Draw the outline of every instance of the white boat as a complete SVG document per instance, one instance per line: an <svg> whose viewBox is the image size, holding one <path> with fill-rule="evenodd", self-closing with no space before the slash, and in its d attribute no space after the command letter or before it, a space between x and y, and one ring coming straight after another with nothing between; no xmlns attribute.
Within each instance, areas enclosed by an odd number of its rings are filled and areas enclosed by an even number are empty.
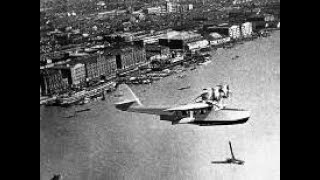
<svg viewBox="0 0 320 180"><path fill-rule="evenodd" d="M204 65L205 65L205 66L211 63L213 61L210 60L202 63L199 64Z"/></svg>
<svg viewBox="0 0 320 180"><path fill-rule="evenodd" d="M85 104L86 104L90 102L90 98L86 97L86 99L85 97L83 101L84 103Z"/></svg>

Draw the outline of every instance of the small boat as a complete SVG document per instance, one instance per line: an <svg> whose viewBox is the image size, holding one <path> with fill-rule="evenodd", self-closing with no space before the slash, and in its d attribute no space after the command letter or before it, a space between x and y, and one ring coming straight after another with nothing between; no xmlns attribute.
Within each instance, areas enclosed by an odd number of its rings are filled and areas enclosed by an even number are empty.
<svg viewBox="0 0 320 180"><path fill-rule="evenodd" d="M49 180L62 180L62 175L58 174L59 175L55 175Z"/></svg>
<svg viewBox="0 0 320 180"><path fill-rule="evenodd" d="M188 75L183 74L185 75L178 75L177 78L181 78L181 79L186 77Z"/></svg>
<svg viewBox="0 0 320 180"><path fill-rule="evenodd" d="M213 61L210 60L208 61L206 61L202 63L199 64L204 65L205 65L205 66L211 63Z"/></svg>
<svg viewBox="0 0 320 180"><path fill-rule="evenodd" d="M141 82L144 84L149 84L153 82L149 79L146 79Z"/></svg>
<svg viewBox="0 0 320 180"><path fill-rule="evenodd" d="M103 98L104 97L100 96L96 98L98 100L102 100Z"/></svg>
<svg viewBox="0 0 320 180"><path fill-rule="evenodd" d="M90 102L90 98L86 98L88 97L84 98L84 100L83 100L85 104L89 103Z"/></svg>
<svg viewBox="0 0 320 180"><path fill-rule="evenodd" d="M177 89L177 90L181 90L190 89L191 87L189 84L188 86L182 87Z"/></svg>
<svg viewBox="0 0 320 180"><path fill-rule="evenodd" d="M84 112L92 110L90 108L86 108L88 109L78 110L77 109L76 113Z"/></svg>
<svg viewBox="0 0 320 180"><path fill-rule="evenodd" d="M114 97L122 97L124 95L120 94L115 94Z"/></svg>
<svg viewBox="0 0 320 180"><path fill-rule="evenodd" d="M232 57L232 60L238 59L240 56L236 55L237 56Z"/></svg>
<svg viewBox="0 0 320 180"><path fill-rule="evenodd" d="M78 104L78 105L82 105L86 104L90 102L90 98L86 97L87 98L83 98L83 100L81 100Z"/></svg>
<svg viewBox="0 0 320 180"><path fill-rule="evenodd" d="M68 118L69 119L75 117L75 115L69 115L71 116L63 117L64 118Z"/></svg>

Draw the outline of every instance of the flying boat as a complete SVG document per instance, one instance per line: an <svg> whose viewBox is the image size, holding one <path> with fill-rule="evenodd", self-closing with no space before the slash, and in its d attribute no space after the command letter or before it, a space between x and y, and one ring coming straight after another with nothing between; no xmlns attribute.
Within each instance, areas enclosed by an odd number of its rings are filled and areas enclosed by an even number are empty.
<svg viewBox="0 0 320 180"><path fill-rule="evenodd" d="M124 84L119 84L118 89L121 95L118 102L114 104L117 109L123 111L128 112L143 113L148 114L155 115L159 116L160 120L172 122L172 125L183 124L190 124L202 126L227 125L233 125L246 123L250 117L251 113L249 110L242 109L236 108L231 108L222 103L222 99L227 99L230 93L229 86L218 86L214 88L209 88L203 89L203 92L196 98L194 102L187 104L172 106L147 106L143 105L137 96L133 92L128 85Z"/></svg>

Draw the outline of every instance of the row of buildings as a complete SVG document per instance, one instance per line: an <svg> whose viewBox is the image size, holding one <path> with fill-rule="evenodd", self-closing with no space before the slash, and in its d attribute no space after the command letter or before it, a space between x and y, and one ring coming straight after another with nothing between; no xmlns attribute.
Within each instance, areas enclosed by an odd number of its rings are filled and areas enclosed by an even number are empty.
<svg viewBox="0 0 320 180"><path fill-rule="evenodd" d="M40 92L42 96L48 96L56 94L63 93L71 89L77 89L90 86L102 80L107 80L115 77L119 69L123 71L134 68L145 63L146 63L146 53L145 49L140 47L134 46L128 46L121 48L106 48L101 51L92 54L80 53L69 56L67 60L53 64L48 65L40 67Z"/></svg>
<svg viewBox="0 0 320 180"><path fill-rule="evenodd" d="M221 2L215 2L196 0L167 0L166 2L162 1L161 3L147 3L137 10L133 10L134 8L130 8L134 11L128 11L128 9L121 9L117 8L112 10L93 13L94 14L82 15L78 12L76 17L71 17L67 20L62 19L56 23L56 18L47 18L41 15L40 20L43 27L51 25L49 29L58 29L62 32L53 34L40 33L40 53L48 53L62 48L71 44L79 44L92 41L96 35L98 39L102 36L118 32L131 32L149 29L174 28L179 26L191 29L195 26L202 24L204 22L237 19L250 13L252 13L253 8L247 8L248 12L244 14L242 9L236 8L225 8L221 9L221 6L214 6L214 4L225 4ZM237 4L247 2L247 0L242 1L235 1ZM100 2L98 6L105 6L106 3ZM241 13L235 13L229 11L240 11ZM234 16L237 18L230 18Z"/></svg>
<svg viewBox="0 0 320 180"><path fill-rule="evenodd" d="M162 31L142 31L134 33L116 33L102 37L103 44L95 47L82 47L82 50L77 49L75 52L67 51L67 55L60 56L61 60L53 58L40 68L40 89L42 95L51 95L64 92L74 88L76 89L92 85L101 80L105 80L114 77L120 72L135 68L142 64L144 64L154 60L175 58L181 54L194 53L211 46L215 47L223 45L231 41L249 37L254 33L268 26L273 22L275 22L275 18L271 16L255 17L246 18L247 21L243 21L222 23L204 24L199 30L185 31L176 31L171 29L167 29ZM109 45L105 46L107 40Z"/></svg>

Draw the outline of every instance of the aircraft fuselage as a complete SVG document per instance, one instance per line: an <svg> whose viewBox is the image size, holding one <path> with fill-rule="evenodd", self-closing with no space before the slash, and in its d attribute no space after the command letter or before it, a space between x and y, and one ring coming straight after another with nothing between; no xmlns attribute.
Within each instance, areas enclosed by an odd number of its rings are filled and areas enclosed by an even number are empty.
<svg viewBox="0 0 320 180"><path fill-rule="evenodd" d="M223 125L228 125L241 124L247 122L250 117L250 112L245 110L238 109L234 109L226 108L216 111L212 109L208 108L208 109L197 110L191 111L178 111L174 112L171 114L160 115L160 120L163 120L172 121L172 124L193 124L202 126ZM190 117L194 118L192 119L194 120L186 121L180 121Z"/></svg>

